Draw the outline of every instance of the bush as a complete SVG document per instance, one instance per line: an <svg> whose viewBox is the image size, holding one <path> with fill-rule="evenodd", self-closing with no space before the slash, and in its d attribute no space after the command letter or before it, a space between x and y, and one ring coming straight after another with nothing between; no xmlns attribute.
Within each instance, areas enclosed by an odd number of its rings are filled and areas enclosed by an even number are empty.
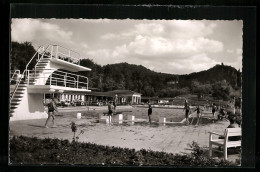
<svg viewBox="0 0 260 172"><path fill-rule="evenodd" d="M142 149L138 151L132 149L106 146L89 143L70 142L67 140L52 139L48 138L42 139L21 136L17 137L10 138L10 163L37 164L74 164L97 165L132 165L136 166L145 165L177 166L175 167L184 166L234 166L240 163L232 163L228 161L220 160L208 159L206 150L202 149L198 144L194 142L190 145L192 152L186 155L174 154Z"/></svg>

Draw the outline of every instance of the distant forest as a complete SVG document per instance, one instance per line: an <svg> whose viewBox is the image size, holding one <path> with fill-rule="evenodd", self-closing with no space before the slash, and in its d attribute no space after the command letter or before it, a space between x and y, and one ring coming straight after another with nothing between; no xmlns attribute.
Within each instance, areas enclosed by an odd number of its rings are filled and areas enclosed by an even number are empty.
<svg viewBox="0 0 260 172"><path fill-rule="evenodd" d="M228 100L232 97L241 97L241 72L230 66L227 66L222 63L215 66L207 70L199 72L183 75L168 74L155 72L148 69L141 65L137 65L125 63L111 64L103 66L95 63L92 59L87 58L80 61L80 65L93 69L89 72L79 72L79 74L89 78L89 87L97 89L101 91L106 91L124 89L135 91L140 93L144 96L153 97L173 97L186 94L193 94L202 95L209 94L217 99ZM26 65L36 51L33 47L30 42L26 42L22 43L12 42L12 48L10 62L12 70L18 69L22 71L24 70ZM35 60L30 67L34 67Z"/></svg>

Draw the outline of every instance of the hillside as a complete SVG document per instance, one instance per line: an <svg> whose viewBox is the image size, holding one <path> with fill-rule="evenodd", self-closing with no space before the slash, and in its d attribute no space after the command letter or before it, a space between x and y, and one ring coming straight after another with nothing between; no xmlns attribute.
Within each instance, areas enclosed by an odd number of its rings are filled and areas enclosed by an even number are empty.
<svg viewBox="0 0 260 172"><path fill-rule="evenodd" d="M99 65L88 59L82 61L89 61L88 64L94 70L83 74L90 78L90 86L93 87L98 88L102 91L108 91L118 89L127 89L139 92L145 96L149 96L151 97L155 96L164 97L174 97L178 95L191 93L194 94L211 94L217 98L223 99L227 99L231 96L240 97L241 79L241 72L230 66L223 65L217 65L207 70L195 73L184 75L177 75L161 73L158 73L150 70L141 65L137 65L124 63L112 64L106 65L102 67Z"/></svg>

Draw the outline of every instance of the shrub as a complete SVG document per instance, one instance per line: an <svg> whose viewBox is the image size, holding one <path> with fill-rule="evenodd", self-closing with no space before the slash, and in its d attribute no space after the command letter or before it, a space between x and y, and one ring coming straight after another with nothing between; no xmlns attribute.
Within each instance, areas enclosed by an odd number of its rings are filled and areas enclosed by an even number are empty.
<svg viewBox="0 0 260 172"><path fill-rule="evenodd" d="M239 165L239 162L233 163L223 160L209 159L207 156L207 150L203 149L194 141L190 146L192 150L190 154L181 155L142 149L138 151L133 149L114 147L100 145L89 143L70 142L67 140L52 139L48 138L42 139L21 136L17 137L15 136L10 139L10 163L37 164L53 164L57 163L64 164L75 164L96 165L100 164L105 165L133 165L137 166L144 165L178 166L176 167L185 166L232 166Z"/></svg>

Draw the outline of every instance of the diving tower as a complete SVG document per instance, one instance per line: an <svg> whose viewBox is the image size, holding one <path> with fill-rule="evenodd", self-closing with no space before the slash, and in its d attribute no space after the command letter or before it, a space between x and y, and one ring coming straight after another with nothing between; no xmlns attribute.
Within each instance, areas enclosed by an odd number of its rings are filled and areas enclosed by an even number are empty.
<svg viewBox="0 0 260 172"><path fill-rule="evenodd" d="M45 110L43 103L43 98L44 94L49 93L58 93L75 92L86 93L92 91L88 89L88 78L84 76L76 74L74 73L81 71L91 71L91 69L80 65L81 58L79 53L58 45L50 45L45 48L42 46L38 48L36 52L26 66L26 68L21 75L17 70L11 78L11 82L16 79L15 85L10 85L10 103L9 105L10 121L19 120L34 119L47 118L48 114ZM28 66L36 59L36 65L30 70Z"/></svg>

